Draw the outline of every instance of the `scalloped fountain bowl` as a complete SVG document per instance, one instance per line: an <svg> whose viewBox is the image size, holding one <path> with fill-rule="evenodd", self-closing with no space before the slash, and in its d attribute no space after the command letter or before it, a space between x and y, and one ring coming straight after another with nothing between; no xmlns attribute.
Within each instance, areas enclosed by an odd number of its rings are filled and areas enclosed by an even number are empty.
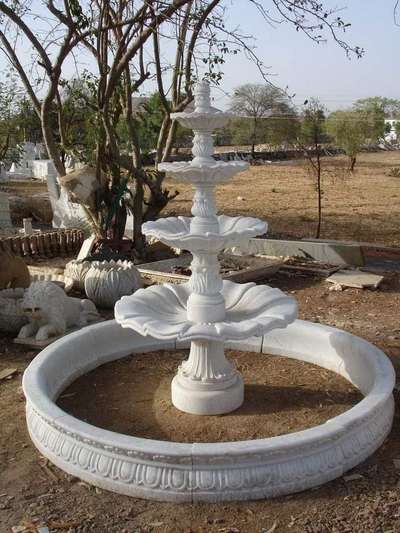
<svg viewBox="0 0 400 533"><path fill-rule="evenodd" d="M249 163L241 161L231 161L228 166L224 161L214 161L204 164L200 164L192 161L188 162L180 161L169 163L160 163L157 168L161 171L165 171L167 175L181 181L186 181L192 184L203 183L211 183L218 184L229 180L235 175L248 169Z"/></svg>
<svg viewBox="0 0 400 533"><path fill-rule="evenodd" d="M153 237L172 247L195 250L201 250L218 252L224 249L240 245L243 242L247 242L249 238L266 233L269 225L265 222L253 217L231 217L219 214L218 218L219 233L206 232L202 233L191 233L191 224L194 218L181 216L161 218L157 220L144 223L142 228L145 235Z"/></svg>
<svg viewBox="0 0 400 533"><path fill-rule="evenodd" d="M364 399L349 410L319 426L298 432L271 438L227 443L174 443L133 437L94 427L67 414L56 405L56 400L67 386L80 376L105 363L116 360L134 352L140 353L161 349L175 349L175 342L144 337L129 329L122 329L114 320L92 325L56 341L41 352L28 367L23 377L23 387L27 402L26 413L30 436L40 453L66 472L101 488L127 495L165 501L186 502L258 499L293 493L316 486L338 477L364 460L382 444L391 429L394 407L392 392L394 385L394 370L383 352L368 342L343 331L317 324L297 320L285 329L273 331L261 338L252 338L226 345L235 349L280 355L313 363L342 375L362 392Z"/></svg>
<svg viewBox="0 0 400 533"><path fill-rule="evenodd" d="M297 303L295 299L286 295L278 289L267 286L259 286L254 283L238 284L224 279L222 293L225 301L226 315L224 321L209 323L193 323L187 319L187 305L191 292L190 282L182 284L166 284L138 290L134 295L122 297L115 307L115 317L121 326L131 328L143 335L148 335L167 340L176 338L181 341L202 340L231 341L246 339L252 335L259 336L266 332L276 328L284 327L295 320L297 313Z"/></svg>

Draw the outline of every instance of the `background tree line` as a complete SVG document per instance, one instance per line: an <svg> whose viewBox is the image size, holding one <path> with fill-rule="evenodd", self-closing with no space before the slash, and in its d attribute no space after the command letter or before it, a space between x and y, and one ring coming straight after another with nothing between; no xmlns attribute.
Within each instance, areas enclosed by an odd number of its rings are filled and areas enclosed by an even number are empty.
<svg viewBox="0 0 400 533"><path fill-rule="evenodd" d="M97 0L93 2L70 0L59 2L48 0L40 4L29 0L0 0L0 50L20 80L40 125L43 141L60 177L65 174L66 155L74 155L92 162L98 186L92 203L83 206L98 238L120 241L124 233L128 209L134 216L133 245L138 255L145 254L145 242L141 230L143 221L154 219L176 194L164 186L164 174L158 171L158 163L168 158L179 134L176 121L171 119L171 113L182 111L192 100L192 87L200 75L215 83L222 79L225 57L242 52L254 62L263 79L267 79L268 71L256 54L252 40L238 28L228 28L225 15L230 3L220 0ZM319 44L330 36L347 54L362 55L363 50L342 39L349 25L340 16L338 9L329 7L328 3L309 0L294 2L287 0L271 0L265 8L264 3L247 0L249 9L255 9L266 22L277 19L288 23ZM149 93L149 86L156 87L159 101L143 119L135 112L134 99L144 93ZM143 154L152 144L155 150L155 163L152 168L143 164ZM67 65L75 67L78 81L68 80L66 75Z"/></svg>

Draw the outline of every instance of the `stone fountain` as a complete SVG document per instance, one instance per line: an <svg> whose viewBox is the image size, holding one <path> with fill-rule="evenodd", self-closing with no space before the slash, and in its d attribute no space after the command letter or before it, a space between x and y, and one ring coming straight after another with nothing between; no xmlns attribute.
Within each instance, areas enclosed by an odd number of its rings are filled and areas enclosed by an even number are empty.
<svg viewBox="0 0 400 533"><path fill-rule="evenodd" d="M170 217L143 224L143 231L146 235L154 237L171 247L178 247L190 251L193 255L191 280L187 284L155 286L137 291L134 295L122 298L115 306L115 318L122 326L159 339L173 339L190 342L190 358L181 365L172 383L172 402L178 409L192 414L211 415L226 413L236 409L243 403L243 378L224 354L224 342L244 340L253 335L260 336L276 328L283 328L296 319L297 307L295 300L276 289L252 283L238 284L221 279L218 254L226 248L236 246L266 232L268 224L255 218L218 216L214 196L214 187L248 168L248 162L217 162L213 157L213 130L223 127L232 116L211 107L209 83L204 81L197 84L195 91L195 107L193 112L176 113L171 116L183 126L194 130L192 162L163 163L158 168L173 178L191 183L194 189L192 211L193 217Z"/></svg>
<svg viewBox="0 0 400 533"><path fill-rule="evenodd" d="M214 198L215 186L247 168L244 162L218 162L213 159L212 131L226 123L230 116L211 107L208 85L204 81L195 88L195 112L176 114L172 117L194 130L193 159L190 163L163 164L161 168L173 177L192 183L195 191L191 217L167 218L145 224L144 231L172 246L189 250L193 256L191 281L181 285L152 286L124 297L115 305L116 319L86 327L51 344L34 359L24 374L23 387L27 402L26 414L29 433L39 452L65 471L101 488L132 496L166 501L187 502L257 499L293 493L317 486L341 475L367 458L383 443L390 431L394 412L393 390L395 379L393 367L383 352L364 340L339 329L296 319L296 302L277 289L251 283L239 285L220 278L218 254L227 247L232 247L266 231L266 224L254 218L217 216ZM288 357L315 364L341 375L359 389L364 398L352 408L316 427L280 436L235 442L201 443L166 442L129 436L93 426L66 413L57 404L57 399L71 382L101 365L135 353L190 348L189 359L182 364L172 382L172 402L181 411L202 415L227 413L238 408L243 400L243 379L224 353L224 347Z"/></svg>

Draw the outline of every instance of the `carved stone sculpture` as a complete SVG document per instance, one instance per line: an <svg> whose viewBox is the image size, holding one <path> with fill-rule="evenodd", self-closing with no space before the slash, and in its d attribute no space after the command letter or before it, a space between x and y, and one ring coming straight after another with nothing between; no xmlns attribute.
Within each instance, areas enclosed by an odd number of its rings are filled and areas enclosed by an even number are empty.
<svg viewBox="0 0 400 533"><path fill-rule="evenodd" d="M84 291L85 278L87 273L91 267L91 262L83 260L70 260L66 265L64 275L69 278L73 280L73 288L77 290Z"/></svg>
<svg viewBox="0 0 400 533"><path fill-rule="evenodd" d="M60 185L68 191L72 199L77 203L92 206L94 201L94 193L98 185L96 173L96 168L87 165L82 168L73 171L59 178Z"/></svg>
<svg viewBox="0 0 400 533"><path fill-rule="evenodd" d="M31 284L29 288L25 293L22 303L22 308L23 312L30 322L22 327L19 333L18 338L24 338L35 336L35 340L45 340L53 336L63 335L69 327L76 326L83 326L98 319L99 315L95 306L90 300L68 297L60 287L51 282L45 281L39 281Z"/></svg>
<svg viewBox="0 0 400 533"><path fill-rule="evenodd" d="M95 261L91 263L91 266L85 277L85 288L86 296L102 307L113 307L118 300L123 296L132 294L138 289L142 287L141 277L139 272L132 262L128 261L117 261L111 260L109 261Z"/></svg>
<svg viewBox="0 0 400 533"><path fill-rule="evenodd" d="M47 184L53 216L52 223L55 228L79 228L84 230L89 236L90 232L90 228L83 207L76 203L70 202L69 193L67 189L59 184L57 176L52 175L48 175L47 180Z"/></svg>

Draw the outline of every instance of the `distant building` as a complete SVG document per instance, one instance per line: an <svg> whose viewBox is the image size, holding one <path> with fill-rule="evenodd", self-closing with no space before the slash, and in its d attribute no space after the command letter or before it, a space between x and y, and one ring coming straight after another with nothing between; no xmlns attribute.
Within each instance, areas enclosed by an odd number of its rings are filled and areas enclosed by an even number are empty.
<svg viewBox="0 0 400 533"><path fill-rule="evenodd" d="M390 118L392 119L385 119L385 141L390 142L396 142L398 141L398 137L396 129L396 124L400 122L400 119L394 119Z"/></svg>
<svg viewBox="0 0 400 533"><path fill-rule="evenodd" d="M53 162L51 159L42 159L45 154L44 146L40 143L25 142L20 145L21 153L21 157L19 163L12 163L11 167L7 173L7 178L12 180L21 179L28 179L33 178L45 181L49 175L57 176L57 172Z"/></svg>

